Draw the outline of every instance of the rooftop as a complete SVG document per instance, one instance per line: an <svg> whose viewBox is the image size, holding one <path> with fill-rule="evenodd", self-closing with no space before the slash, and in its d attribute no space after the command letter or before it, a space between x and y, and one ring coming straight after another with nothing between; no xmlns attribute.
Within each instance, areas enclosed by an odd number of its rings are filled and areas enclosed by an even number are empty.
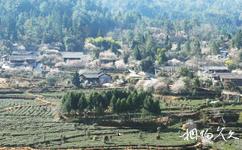
<svg viewBox="0 0 242 150"><path fill-rule="evenodd" d="M242 75L238 74L230 73L226 73L222 74L219 74L220 78L223 79L242 79Z"/></svg>
<svg viewBox="0 0 242 150"><path fill-rule="evenodd" d="M30 51L20 50L18 51L14 51L13 50L12 55L33 55L34 52Z"/></svg>
<svg viewBox="0 0 242 150"><path fill-rule="evenodd" d="M98 78L103 75L105 74L101 71L99 70L81 70L80 69L79 74L85 77L86 78L92 79L97 78Z"/></svg>
<svg viewBox="0 0 242 150"><path fill-rule="evenodd" d="M65 59L74 59L72 58L76 59L79 59L83 57L84 56L82 52L61 52L62 57Z"/></svg>
<svg viewBox="0 0 242 150"><path fill-rule="evenodd" d="M201 68L204 70L229 70L228 67L224 66L206 66Z"/></svg>
<svg viewBox="0 0 242 150"><path fill-rule="evenodd" d="M30 60L34 60L37 58L35 56L31 55L16 55L18 56L13 55L9 57L9 60L12 61L23 61Z"/></svg>

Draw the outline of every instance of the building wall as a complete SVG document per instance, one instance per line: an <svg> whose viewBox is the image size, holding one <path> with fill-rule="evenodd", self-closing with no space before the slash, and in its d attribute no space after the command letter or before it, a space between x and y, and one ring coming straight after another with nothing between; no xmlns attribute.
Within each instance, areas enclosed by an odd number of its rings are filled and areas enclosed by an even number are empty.
<svg viewBox="0 0 242 150"><path fill-rule="evenodd" d="M222 79L222 80L225 84L231 82L235 84L235 86L242 86L242 79Z"/></svg>
<svg viewBox="0 0 242 150"><path fill-rule="evenodd" d="M101 76L100 75L99 82L101 85L107 83L111 83L112 81L112 77L108 75L105 74Z"/></svg>

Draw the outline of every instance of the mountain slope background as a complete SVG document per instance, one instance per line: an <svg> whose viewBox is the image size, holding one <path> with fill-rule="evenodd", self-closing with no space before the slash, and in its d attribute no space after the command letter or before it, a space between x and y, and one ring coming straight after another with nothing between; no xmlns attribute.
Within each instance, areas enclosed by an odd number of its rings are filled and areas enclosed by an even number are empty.
<svg viewBox="0 0 242 150"><path fill-rule="evenodd" d="M20 42L26 45L36 45L42 43L49 43L58 42L63 43L63 45L69 44L71 48L77 50L82 49L85 39L89 37L104 36L108 33L115 32L115 29L128 29L133 30L140 27L144 28L149 27L168 28L172 28L169 30L185 30L189 31L189 29L196 25L200 26L205 25L209 25L213 27L215 32L230 34L234 34L237 30L241 28L242 22L242 0L156 0L7 0L9 1L0 0L0 40L9 40L12 42ZM180 26L176 29L172 26Z"/></svg>

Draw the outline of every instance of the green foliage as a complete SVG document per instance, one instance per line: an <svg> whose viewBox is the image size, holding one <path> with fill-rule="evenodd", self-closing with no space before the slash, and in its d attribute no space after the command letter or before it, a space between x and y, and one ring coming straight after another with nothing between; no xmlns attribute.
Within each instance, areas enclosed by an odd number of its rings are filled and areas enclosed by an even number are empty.
<svg viewBox="0 0 242 150"><path fill-rule="evenodd" d="M75 72L72 78L72 84L77 87L80 87L80 77L78 72Z"/></svg>
<svg viewBox="0 0 242 150"><path fill-rule="evenodd" d="M134 56L136 60L141 60L142 58L141 52L140 51L138 47L139 46L135 46L135 48L133 50Z"/></svg>
<svg viewBox="0 0 242 150"><path fill-rule="evenodd" d="M63 111L69 113L73 111L73 112L77 112L81 113L85 111L86 109L100 114L104 113L109 107L113 113L139 112L143 109L150 113L155 114L159 114L160 112L159 102L158 101L154 101L151 93L144 92L117 90L113 90L111 91L104 92L96 93L98 92L93 92L88 95L84 93L77 93L73 92L65 94L63 97L62 101L62 105Z"/></svg>
<svg viewBox="0 0 242 150"><path fill-rule="evenodd" d="M179 75L184 77L188 77L193 78L193 76L194 76L192 71L188 68L184 67L181 67L179 71Z"/></svg>
<svg viewBox="0 0 242 150"><path fill-rule="evenodd" d="M239 61L242 62L242 52L240 52L239 55Z"/></svg>
<svg viewBox="0 0 242 150"><path fill-rule="evenodd" d="M70 92L63 96L62 103L62 107L64 112L70 113L71 111L78 112L83 112L86 107L87 107L87 103L86 98L84 93L80 93Z"/></svg>
<svg viewBox="0 0 242 150"><path fill-rule="evenodd" d="M0 41L0 55L10 54L12 50L12 46L11 42L7 40L2 40L4 41Z"/></svg>
<svg viewBox="0 0 242 150"><path fill-rule="evenodd" d="M153 74L155 73L155 68L154 63L151 57L149 57L147 58L142 60L141 63L141 67L142 71L147 72Z"/></svg>
<svg viewBox="0 0 242 150"><path fill-rule="evenodd" d="M84 41L86 37L101 35L105 33L114 26L114 21L107 10L103 9L101 5L97 2L92 0L90 1L79 1L65 0L57 1L47 0L39 1L27 0L21 1L7 1L6 3L0 0L0 9L5 11L0 11L0 17L1 21L0 23L1 29L0 38L15 41L19 41L23 42L28 45L34 45L42 43L62 42L65 46L66 50L76 51L82 49Z"/></svg>
<svg viewBox="0 0 242 150"><path fill-rule="evenodd" d="M184 52L186 56L190 55L192 53L191 50L192 52L191 44L190 40L189 40L185 42L184 48Z"/></svg>
<svg viewBox="0 0 242 150"><path fill-rule="evenodd" d="M194 78L193 78L191 82L192 82L191 85L192 83L192 88L197 89L195 88L199 88L201 84L199 79L200 78L196 77Z"/></svg>
<svg viewBox="0 0 242 150"><path fill-rule="evenodd" d="M181 51L181 42L178 42L177 46L176 51Z"/></svg>
<svg viewBox="0 0 242 150"><path fill-rule="evenodd" d="M242 47L242 30L239 30L236 34L233 40L233 46L239 49L241 49Z"/></svg>
<svg viewBox="0 0 242 150"><path fill-rule="evenodd" d="M219 54L219 43L216 41L212 41L211 45L210 43L211 54L215 55Z"/></svg>
<svg viewBox="0 0 242 150"><path fill-rule="evenodd" d="M119 43L111 38L108 38L99 37L95 38L88 38L87 41L89 43L91 43L98 47L98 48L102 50L106 50L111 49L115 54L119 53L118 49L122 48L121 47Z"/></svg>
<svg viewBox="0 0 242 150"><path fill-rule="evenodd" d="M47 79L47 84L50 86L55 86L57 81L57 78L54 76L48 76Z"/></svg>
<svg viewBox="0 0 242 150"><path fill-rule="evenodd" d="M167 58L165 52L166 54L166 50L164 49L158 48L157 51L157 57L156 58L159 64L161 65L165 63L166 60L167 62Z"/></svg>
<svg viewBox="0 0 242 150"><path fill-rule="evenodd" d="M150 113L155 114L160 114L161 110L159 105L159 101L155 101L151 99L153 98L149 97L146 97L144 101L144 110Z"/></svg>
<svg viewBox="0 0 242 150"><path fill-rule="evenodd" d="M165 30L167 34L169 34L175 31L184 31L188 33L196 27L202 27L209 24L225 33L232 33L241 25L240 4L240 0L231 1L227 0L222 3L218 0L210 1L212 0L197 1L189 0L185 1L179 0L172 0L165 2L161 1L135 0L85 0L80 0L76 1L70 0L62 0L58 1L54 0L44 0L40 1L28 0L23 0L17 1L10 0L6 1L0 1L0 21L1 30L0 35L1 39L23 42L32 45L42 43L62 42L65 46L66 50L82 50L83 45L85 38L90 37L104 36L115 28L118 29L131 29L149 26L162 26ZM153 40L146 40L145 49L150 50ZM167 38L166 43L164 48L170 49L171 43ZM150 38L144 37L147 39L152 39ZM234 44L238 46L241 44Z"/></svg>
<svg viewBox="0 0 242 150"><path fill-rule="evenodd" d="M197 56L201 55L201 47L200 43L198 39L194 39L191 44L192 53L190 54Z"/></svg>
<svg viewBox="0 0 242 150"><path fill-rule="evenodd" d="M172 44L168 35L167 34L165 41L165 48L166 50L170 50L172 48Z"/></svg>

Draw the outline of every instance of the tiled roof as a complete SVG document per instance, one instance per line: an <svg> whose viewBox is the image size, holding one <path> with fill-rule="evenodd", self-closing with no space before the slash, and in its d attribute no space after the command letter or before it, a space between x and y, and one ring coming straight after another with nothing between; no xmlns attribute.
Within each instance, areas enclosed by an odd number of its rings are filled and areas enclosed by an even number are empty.
<svg viewBox="0 0 242 150"><path fill-rule="evenodd" d="M227 73L223 74L219 74L220 78L225 79L242 79L242 75L238 74L230 73Z"/></svg>
<svg viewBox="0 0 242 150"><path fill-rule="evenodd" d="M206 66L201 69L208 70L228 70L228 67L224 66Z"/></svg>
<svg viewBox="0 0 242 150"><path fill-rule="evenodd" d="M31 55L13 55L9 57L9 60L12 61L23 61L30 60L34 60L37 58L35 56Z"/></svg>
<svg viewBox="0 0 242 150"><path fill-rule="evenodd" d="M62 57L65 59L73 59L71 58L77 59L82 58L84 56L82 52L61 52Z"/></svg>
<svg viewBox="0 0 242 150"><path fill-rule="evenodd" d="M97 70L82 70L78 73L81 75L85 77L86 78L93 79L98 78L103 75L105 74L101 71Z"/></svg>

